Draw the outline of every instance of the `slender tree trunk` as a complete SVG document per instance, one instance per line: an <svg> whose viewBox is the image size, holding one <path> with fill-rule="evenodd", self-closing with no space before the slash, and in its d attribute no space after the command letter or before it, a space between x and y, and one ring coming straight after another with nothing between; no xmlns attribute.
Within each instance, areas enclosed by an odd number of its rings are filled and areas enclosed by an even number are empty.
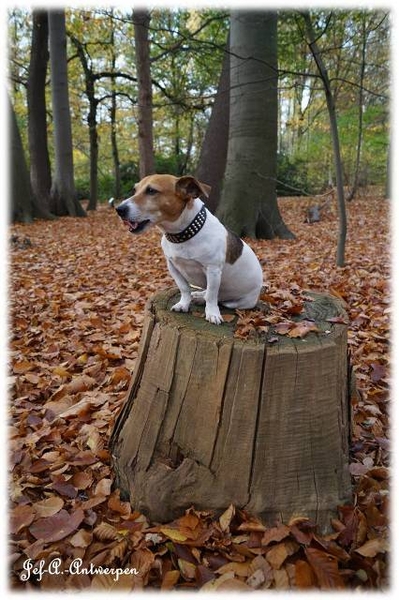
<svg viewBox="0 0 399 600"><path fill-rule="evenodd" d="M220 219L237 235L261 238L283 237L288 238L294 237L284 223L278 208L276 190L277 158L277 13L264 11L232 11L231 16L230 45L230 112L227 162L223 190L217 213Z"/></svg>
<svg viewBox="0 0 399 600"><path fill-rule="evenodd" d="M14 222L33 222L33 194L27 165L24 153L23 146L15 114L11 101L8 101L9 111L10 117L9 122L10 132L9 139L11 144L9 166L10 171L11 211L10 219Z"/></svg>
<svg viewBox="0 0 399 600"><path fill-rule="evenodd" d="M97 122L96 118L97 114L97 107L98 101L93 97L91 97L88 118L89 131L90 149L90 194L89 203L87 207L88 210L96 210L97 206L98 194L98 141ZM94 90L94 80L93 83L93 92Z"/></svg>
<svg viewBox="0 0 399 600"><path fill-rule="evenodd" d="M121 184L120 163L117 139L117 96L115 78L112 78L111 85L112 92L111 93L111 106L110 110L111 130L111 142L114 173L114 194L115 198L121 198ZM113 23L111 20L111 47L112 57L111 68L113 73L115 71L116 61L114 41L115 37ZM113 14L113 8L110 13Z"/></svg>
<svg viewBox="0 0 399 600"><path fill-rule="evenodd" d="M140 10L133 10L133 16L135 39L136 65L138 82L138 130L140 162L140 178L155 172L153 145L153 141L152 96L152 86L150 68L150 54L148 34L148 29L150 21L150 12L144 9Z"/></svg>
<svg viewBox="0 0 399 600"><path fill-rule="evenodd" d="M227 155L229 126L229 111L230 66L229 39L223 60L221 73L214 103L202 146L198 167L196 171L196 175L200 181L204 182L211 186L211 191L209 197L206 201L207 207L214 213L219 203L223 178L225 172Z"/></svg>
<svg viewBox="0 0 399 600"><path fill-rule="evenodd" d="M341 159L339 137L335 105L329 78L327 71L318 46L309 13L304 11L303 16L305 23L307 34L309 39L308 43L316 63L324 87L329 117L332 140L335 170L339 219L339 235L338 239L336 265L342 267L345 263L345 249L347 226L343 179L342 163Z"/></svg>
<svg viewBox="0 0 399 600"><path fill-rule="evenodd" d="M85 216L85 211L77 200L74 186L72 136L68 89L65 16L65 10L49 10L50 56L52 99L54 126L55 170L51 192L51 210L55 215Z"/></svg>
<svg viewBox="0 0 399 600"><path fill-rule="evenodd" d="M45 91L48 62L48 23L47 12L43 10L33 10L33 20L32 39L27 91L29 152L30 156L30 176L34 199L34 215L39 218L45 218L50 219L54 217L50 212L51 169L48 148L46 106Z"/></svg>
<svg viewBox="0 0 399 600"><path fill-rule="evenodd" d="M89 132L90 160L90 195L89 199L88 210L95 210L97 206L98 188L98 143L97 120L97 111L98 101L95 95L95 77L91 68L88 62L84 46L75 36L71 35L70 38L76 48L83 70L85 78L85 90L89 105L87 120Z"/></svg>
<svg viewBox="0 0 399 600"><path fill-rule="evenodd" d="M362 17L362 49L358 98L358 135L356 157L355 169L353 185L348 197L346 201L350 201L354 198L359 186L360 166L363 136L363 124L364 108L363 110L364 92L363 88L366 63L366 56L367 36L365 20L364 14Z"/></svg>

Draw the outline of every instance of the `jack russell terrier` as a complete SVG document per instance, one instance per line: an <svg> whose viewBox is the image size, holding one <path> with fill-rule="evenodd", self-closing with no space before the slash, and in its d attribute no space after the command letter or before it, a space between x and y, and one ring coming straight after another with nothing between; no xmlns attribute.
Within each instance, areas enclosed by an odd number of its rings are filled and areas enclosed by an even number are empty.
<svg viewBox="0 0 399 600"><path fill-rule="evenodd" d="M226 307L234 309L252 309L258 301L263 281L262 271L259 261L249 246L233 233L226 229L218 219L208 210L200 199L201 194L207 197L211 188L190 176L177 177L157 174L144 177L134 188L134 195L124 201L115 209L131 233L140 233L155 223L163 233L161 243L169 270L181 293L181 298L170 310L181 312L188 312L192 299L205 303L205 317L210 323L219 324L223 321L217 302ZM190 284L202 290L192 291Z"/></svg>

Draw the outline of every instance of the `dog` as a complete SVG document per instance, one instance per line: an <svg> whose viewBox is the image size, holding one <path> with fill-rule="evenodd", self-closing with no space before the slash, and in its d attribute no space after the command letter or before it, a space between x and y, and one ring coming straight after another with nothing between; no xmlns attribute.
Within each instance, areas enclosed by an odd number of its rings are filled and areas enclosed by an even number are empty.
<svg viewBox="0 0 399 600"><path fill-rule="evenodd" d="M177 177L165 174L153 174L145 177L135 185L133 195L119 204L115 209L131 233L138 234L155 224L163 233L161 245L167 261L168 268L180 291L181 296L179 301L171 307L171 311L188 312L193 299L205 303L205 319L211 323L218 325L223 322L218 303L233 309L251 309L257 304L263 282L263 278L261 266L255 254L247 244L223 225L212 213L207 210L199 196L208 197L211 188L192 176ZM195 286L200 291L194 291L191 286Z"/></svg>

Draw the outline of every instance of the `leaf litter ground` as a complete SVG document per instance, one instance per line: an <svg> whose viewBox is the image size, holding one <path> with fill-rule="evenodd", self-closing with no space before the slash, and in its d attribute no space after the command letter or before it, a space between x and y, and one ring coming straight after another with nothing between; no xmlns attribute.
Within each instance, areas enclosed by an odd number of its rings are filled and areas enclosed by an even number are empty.
<svg viewBox="0 0 399 600"><path fill-rule="evenodd" d="M9 308L10 318L9 431L11 587L16 590L199 589L211 591L281 589L386 589L389 583L387 560L389 515L388 504L388 413L390 294L390 246L389 213L386 201L377 196L364 196L347 205L349 225L345 268L335 267L337 220L335 208L330 208L321 222L310 225L303 222L309 199L280 199L283 218L298 238L293 241L250 241L263 266L267 298L281 334L289 334L294 324L284 326L280 323L301 310L298 305L305 290L323 290L343 300L349 319L349 344L358 392L352 396L353 428L350 469L354 486L353 504L339 507L330 534L322 535L312 522L302 517L267 528L253 516L230 505L222 516L192 508L171 524L152 523L122 500L114 486L107 443L115 420L124 400L137 354L146 301L156 292L172 284L160 246L160 233L154 229L139 237L126 233L113 209L102 207L84 219L67 218L12 227L10 234ZM238 316L238 336L250 335L252 330L270 325L243 310ZM60 560L62 574L40 573L40 564L47 565L54 559ZM27 579L27 565L38 567Z"/></svg>

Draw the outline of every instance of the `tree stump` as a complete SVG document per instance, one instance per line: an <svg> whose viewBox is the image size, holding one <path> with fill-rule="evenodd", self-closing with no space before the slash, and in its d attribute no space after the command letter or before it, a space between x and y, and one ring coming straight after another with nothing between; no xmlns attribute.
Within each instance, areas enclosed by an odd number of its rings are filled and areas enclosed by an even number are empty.
<svg viewBox="0 0 399 600"><path fill-rule="evenodd" d="M346 314L338 300L329 296L309 293L314 299L305 304L305 313L297 319L314 319L322 333L309 333L303 340L279 336L279 341L269 342L270 332L252 340L234 339L234 321L215 327L196 315L203 307L192 307L193 314L172 313L169 309L177 301L178 289L172 288L157 294L148 305L139 354L125 404L116 421L110 444L117 484L133 506L154 521L165 522L177 517L189 506L204 509L222 510L231 504L248 510L270 524L278 520L285 522L294 515L308 516L325 529L338 506L351 498L348 451L350 430L347 347L347 329L344 324L327 322L329 318ZM234 314L232 310L222 309L222 313Z"/></svg>

